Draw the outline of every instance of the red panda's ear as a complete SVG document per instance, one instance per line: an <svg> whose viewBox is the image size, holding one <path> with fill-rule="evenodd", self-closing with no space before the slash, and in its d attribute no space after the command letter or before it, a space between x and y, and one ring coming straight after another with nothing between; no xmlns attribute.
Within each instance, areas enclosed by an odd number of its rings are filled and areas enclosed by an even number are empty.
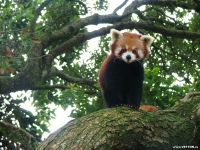
<svg viewBox="0 0 200 150"><path fill-rule="evenodd" d="M111 36L112 43L113 42L117 40L123 36L123 34L119 31L115 29L112 29L110 30Z"/></svg>
<svg viewBox="0 0 200 150"><path fill-rule="evenodd" d="M147 35L143 35L139 38L146 44L147 48L150 48L151 44L153 43L154 39L152 36Z"/></svg>

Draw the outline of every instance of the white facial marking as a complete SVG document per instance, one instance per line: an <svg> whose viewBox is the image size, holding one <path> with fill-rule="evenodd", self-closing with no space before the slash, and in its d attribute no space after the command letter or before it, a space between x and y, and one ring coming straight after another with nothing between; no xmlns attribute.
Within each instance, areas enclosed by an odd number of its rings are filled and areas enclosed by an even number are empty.
<svg viewBox="0 0 200 150"><path fill-rule="evenodd" d="M150 47L147 48L148 54L152 54L151 53Z"/></svg>
<svg viewBox="0 0 200 150"><path fill-rule="evenodd" d="M122 37L123 37L123 34L119 31L115 29L112 29L110 30L112 43Z"/></svg>
<svg viewBox="0 0 200 150"><path fill-rule="evenodd" d="M128 45L125 46L126 48L127 51L129 47L128 46Z"/></svg>
<svg viewBox="0 0 200 150"><path fill-rule="evenodd" d="M121 59L127 63L130 63L136 60L136 55L129 51L128 51L124 53L123 53L121 57L123 58ZM130 59L127 58L130 57Z"/></svg>
<svg viewBox="0 0 200 150"><path fill-rule="evenodd" d="M138 54L141 59L144 58L144 54L143 51L139 49L138 52Z"/></svg>
<svg viewBox="0 0 200 150"><path fill-rule="evenodd" d="M143 41L145 41L148 52L150 53L150 47L154 40L155 39L151 36L147 35L143 35L139 38Z"/></svg>
<svg viewBox="0 0 200 150"><path fill-rule="evenodd" d="M118 56L122 48L121 47L117 47L115 50L115 55Z"/></svg>
<svg viewBox="0 0 200 150"><path fill-rule="evenodd" d="M133 50L137 47L135 46L133 46L132 49Z"/></svg>
<svg viewBox="0 0 200 150"><path fill-rule="evenodd" d="M154 39L152 36L147 35L143 35L139 38L142 40L148 42L146 43L148 47L149 45L149 48L152 43L153 43Z"/></svg>

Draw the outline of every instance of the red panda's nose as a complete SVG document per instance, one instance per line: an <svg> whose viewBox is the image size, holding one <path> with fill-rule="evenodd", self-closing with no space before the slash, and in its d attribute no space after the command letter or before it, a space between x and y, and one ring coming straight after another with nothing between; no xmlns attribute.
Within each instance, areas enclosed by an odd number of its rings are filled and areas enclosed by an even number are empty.
<svg viewBox="0 0 200 150"><path fill-rule="evenodd" d="M130 55L127 55L126 58L128 61L132 58L131 57Z"/></svg>

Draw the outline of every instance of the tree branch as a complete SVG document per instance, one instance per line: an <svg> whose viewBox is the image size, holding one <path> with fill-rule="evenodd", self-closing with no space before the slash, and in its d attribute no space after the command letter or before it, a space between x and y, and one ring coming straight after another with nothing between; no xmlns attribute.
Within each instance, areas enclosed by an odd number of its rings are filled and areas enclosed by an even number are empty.
<svg viewBox="0 0 200 150"><path fill-rule="evenodd" d="M192 40L200 38L200 33L186 31L182 30L178 30L170 29L155 25L145 22L137 22L133 21L131 22L119 23L112 26L104 27L97 30L91 32L81 33L75 36L57 47L52 51L49 54L52 60L51 61L56 57L60 55L68 50L68 51L74 47L78 46L84 42L95 37L101 36L106 34L109 33L111 28L115 28L120 30L127 29L144 29L148 31L153 31L151 32L159 33L166 36L170 36L179 38L194 39Z"/></svg>
<svg viewBox="0 0 200 150"><path fill-rule="evenodd" d="M66 82L71 83L75 83L81 85L95 86L93 85L97 82L95 81L91 81L93 80L79 78L71 76L67 74L62 71L58 70L55 68L53 68L52 70L51 68L50 75L45 75L44 78L48 78L52 77L57 76ZM55 88L61 89L63 90L67 88L67 85L63 84L57 84L53 85L39 85L33 86L32 90L48 90L57 89Z"/></svg>
<svg viewBox="0 0 200 150"><path fill-rule="evenodd" d="M123 13L123 14L127 14L131 12L132 12L138 8L143 5L161 5L166 6L170 4L175 3L178 1L176 0L136 0L134 1L128 6L126 8Z"/></svg>
<svg viewBox="0 0 200 150"><path fill-rule="evenodd" d="M125 18L136 11L137 11L137 8L144 5L160 5L162 6L173 5L182 7L188 4L189 3L182 3L176 0L138 0L134 1L129 5L126 7L123 13L123 15L117 15L115 12L126 3L126 0L121 5L114 10L112 14L105 15L101 15L95 14L91 16L84 18L81 19L71 24L64 27L60 30L52 33L53 34L49 34L49 33L42 38L42 42L45 49L51 42L60 40L61 39L68 37L69 39L73 33L77 33L80 29L88 25L94 25L102 23L109 23L113 24L124 18ZM188 8L192 8L191 3Z"/></svg>
<svg viewBox="0 0 200 150"><path fill-rule="evenodd" d="M42 41L44 48L48 46L50 42L51 43L67 37L69 38L73 33L77 33L77 31L81 30L79 29L85 27L85 26L94 24L95 25L101 23L113 23L117 21L121 18L116 14L102 15L94 14L94 15L84 18L81 19L76 22L74 22L71 24L62 28L61 30L54 32L50 35L48 34L43 37Z"/></svg>
<svg viewBox="0 0 200 150"><path fill-rule="evenodd" d="M130 9L132 6L132 9L135 9L136 6L137 8L143 5L156 5L165 6L174 5L176 7L180 7L184 9L193 10L194 10L199 13L200 11L200 7L199 2L189 1L181 0L183 1L177 0L137 0L133 1L131 5L128 5L130 6L126 9Z"/></svg>
<svg viewBox="0 0 200 150"><path fill-rule="evenodd" d="M120 107L109 109L101 110L76 120L73 120L49 136L36 150L59 149L66 149L70 150L77 149L127 149L135 150L142 149L166 150L173 149L173 146L182 145L192 145L198 147L200 140L200 105L199 107L200 99L200 93L195 93L185 97L178 105L168 110L161 110L153 113L149 113L141 111L135 111L129 108L124 107Z"/></svg>
<svg viewBox="0 0 200 150"><path fill-rule="evenodd" d="M162 15L170 19L171 20L173 20L173 22L165 20L160 19L157 17L148 16L144 16L141 11L137 10L136 12L135 10L135 14L137 14L139 18L145 21L149 21L149 23L155 24L155 23L159 25L163 25L164 27L168 26L167 27L177 28L175 29L182 30L188 30L188 26L187 28L186 25L184 25L180 24L177 20L176 22L176 19L171 17L167 15L163 12L160 12L162 11L156 9L155 7L154 10L155 10Z"/></svg>
<svg viewBox="0 0 200 150"><path fill-rule="evenodd" d="M72 83L76 83L79 84L92 86L93 85L97 82L95 81L93 81L88 79L84 79L73 77L67 74L62 71L59 71L54 69L51 73L51 76L57 76L64 80L64 81Z"/></svg>
<svg viewBox="0 0 200 150"><path fill-rule="evenodd" d="M12 140L17 143L18 142L20 142L23 146L25 149L29 149L31 150L35 148L31 147L31 146L30 142L31 143L34 145L33 143L35 143L35 147L37 145L39 141L37 141L37 139L32 135L24 130L20 128L18 128L8 123L0 121L0 132L1 132L5 133L2 135L7 135L7 139L8 138Z"/></svg>
<svg viewBox="0 0 200 150"><path fill-rule="evenodd" d="M31 89L34 90L48 90L59 89L63 90L67 88L67 86L63 84L57 84L55 85L43 85L35 86Z"/></svg>
<svg viewBox="0 0 200 150"><path fill-rule="evenodd" d="M124 6L127 1L125 0L124 3L123 3L114 10L113 13L107 15L103 15L95 14L91 16L84 18L81 19L71 24L64 27L58 31L51 33L53 34L48 34L43 37L41 41L42 41L44 48L46 48L49 44L50 43L54 41L57 41L64 38L69 37L78 31L82 28L88 25L94 25L102 23L110 23L112 24L118 22L118 20L122 19L126 17L132 13L133 13L135 9L132 9L128 11L122 15L121 16L116 14L115 12L119 9ZM136 8L144 4L141 3L141 5L137 5ZM128 6L126 7L130 7L132 6Z"/></svg>
<svg viewBox="0 0 200 150"><path fill-rule="evenodd" d="M124 2L116 8L114 9L113 13L117 13L117 11L123 7L125 5L127 5L125 4L129 1L128 0L124 0Z"/></svg>

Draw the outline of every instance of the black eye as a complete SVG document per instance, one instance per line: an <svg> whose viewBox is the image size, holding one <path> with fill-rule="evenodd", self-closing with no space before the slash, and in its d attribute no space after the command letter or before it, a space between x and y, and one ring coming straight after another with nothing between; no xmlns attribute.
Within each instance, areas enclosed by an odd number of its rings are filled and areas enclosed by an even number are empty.
<svg viewBox="0 0 200 150"><path fill-rule="evenodd" d="M132 53L137 57L135 58L139 58L138 52L135 50L132 51Z"/></svg>
<svg viewBox="0 0 200 150"><path fill-rule="evenodd" d="M125 51L126 53L126 49L121 49L120 53L119 51L119 56L121 56Z"/></svg>
<svg viewBox="0 0 200 150"><path fill-rule="evenodd" d="M134 50L131 52L134 54L136 54L136 51Z"/></svg>

